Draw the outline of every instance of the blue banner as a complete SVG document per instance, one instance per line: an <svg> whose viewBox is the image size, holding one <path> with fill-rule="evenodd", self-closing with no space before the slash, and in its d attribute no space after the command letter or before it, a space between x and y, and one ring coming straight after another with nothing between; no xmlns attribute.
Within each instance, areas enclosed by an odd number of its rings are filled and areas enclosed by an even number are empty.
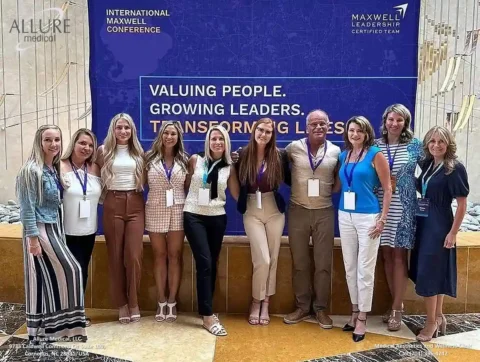
<svg viewBox="0 0 480 362"><path fill-rule="evenodd" d="M143 147L148 150L164 120L179 120L184 128L187 152L194 153L202 150L206 132L211 125L222 124L230 133L233 150L243 145L249 140L253 121L263 117L275 119L279 148L294 140L304 137L306 115L311 109L322 108L329 114L332 125L328 139L340 145L346 120L354 115L365 115L378 131L384 109L392 103L403 103L414 113L417 76L418 25L420 0L403 3L397 0L332 1L316 0L298 2L293 0L266 1L240 0L232 1L208 0L204 1L118 0L90 1L89 6L90 42L90 79L92 99L93 130L101 142L106 135L110 120L116 113L127 112L134 118ZM244 234L243 223L232 199L227 202L228 219L227 234Z"/></svg>

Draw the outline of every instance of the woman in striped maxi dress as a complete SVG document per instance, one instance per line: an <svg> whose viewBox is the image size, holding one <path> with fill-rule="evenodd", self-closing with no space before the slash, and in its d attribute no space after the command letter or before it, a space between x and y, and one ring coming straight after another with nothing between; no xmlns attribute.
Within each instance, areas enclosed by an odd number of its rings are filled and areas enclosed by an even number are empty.
<svg viewBox="0 0 480 362"><path fill-rule="evenodd" d="M34 342L49 341L86 341L84 303L81 268L67 247L62 223L61 196L63 190L59 181L59 164L62 147L61 131L57 126L45 125L36 130L32 153L17 175L16 190L20 205L20 215L23 226L23 238L27 328L29 339Z"/></svg>
<svg viewBox="0 0 480 362"><path fill-rule="evenodd" d="M414 246L416 199L415 172L416 166L423 154L421 141L413 137L413 133L410 129L411 119L410 111L404 106L400 104L395 104L388 107L384 112L381 129L382 137L376 141L376 146L379 147L389 162L392 187L392 198L386 224L382 233L380 242L384 263L386 276L393 302L391 309L384 314L383 321L388 324L387 328L391 331L398 331L401 326L403 307L403 299L408 279L407 268L407 252ZM379 188L379 201L383 201L383 190Z"/></svg>

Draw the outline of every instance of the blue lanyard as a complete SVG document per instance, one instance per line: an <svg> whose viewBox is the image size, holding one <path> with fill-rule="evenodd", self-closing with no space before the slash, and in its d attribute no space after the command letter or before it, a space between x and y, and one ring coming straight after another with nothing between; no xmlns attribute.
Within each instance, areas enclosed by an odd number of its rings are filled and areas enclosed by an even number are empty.
<svg viewBox="0 0 480 362"><path fill-rule="evenodd" d="M399 147L399 143L397 146L394 153L393 158L392 158L390 150L390 147L388 142L387 140L386 146L387 150L387 154L389 163L389 168L391 172L393 171L393 167L396 154Z"/></svg>
<svg viewBox="0 0 480 362"><path fill-rule="evenodd" d="M77 168L73 163L71 160L69 160L71 165L71 167L74 173L81 185L83 193L83 199L86 200L87 183L88 171L86 163L84 164L83 168L84 174L84 178L83 183L78 173Z"/></svg>
<svg viewBox="0 0 480 362"><path fill-rule="evenodd" d="M314 164L311 152L311 147L308 138L306 139L307 149L308 155L311 168L314 173L315 171L323 161L326 155L327 151L327 143L325 140L324 153L321 159L315 164Z"/></svg>
<svg viewBox="0 0 480 362"><path fill-rule="evenodd" d="M349 164L351 153L352 151L349 152L345 162L344 173L347 180L348 188L349 192L351 189L351 188L353 177L354 170L362 156L364 151L364 149L362 149L355 162L351 169L350 173L347 172L347 168Z"/></svg>
<svg viewBox="0 0 480 362"><path fill-rule="evenodd" d="M425 181L425 177L432 167L434 163L434 161L432 161L429 167L425 173L422 178L422 198L425 198L427 190L428 184L430 180L440 169L443 165L443 162L438 165L433 171L431 175Z"/></svg>
<svg viewBox="0 0 480 362"><path fill-rule="evenodd" d="M263 160L259 171L257 175L257 190L259 189L261 180L263 176L265 167L265 160Z"/></svg>
<svg viewBox="0 0 480 362"><path fill-rule="evenodd" d="M163 165L168 181L170 182L172 174L172 173L174 166L175 163L173 161L171 168L169 169L166 164L166 162L162 161Z"/></svg>
<svg viewBox="0 0 480 362"><path fill-rule="evenodd" d="M52 171L47 165L47 171L53 178L57 186L58 192L59 190L60 200L63 200L63 193L64 189L61 183L60 183L58 175L56 170Z"/></svg>
<svg viewBox="0 0 480 362"><path fill-rule="evenodd" d="M208 175L212 172L213 168L222 160L220 159L218 160L213 163L209 170L207 170L208 166L208 163L207 158L205 161L203 177L203 183L204 187L206 186L207 182Z"/></svg>

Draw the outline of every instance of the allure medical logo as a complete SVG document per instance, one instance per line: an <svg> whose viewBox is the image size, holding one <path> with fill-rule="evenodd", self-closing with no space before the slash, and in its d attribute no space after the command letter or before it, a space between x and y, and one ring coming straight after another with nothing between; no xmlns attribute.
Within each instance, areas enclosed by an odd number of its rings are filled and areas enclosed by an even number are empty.
<svg viewBox="0 0 480 362"><path fill-rule="evenodd" d="M49 8L37 13L33 18L27 19L14 19L11 24L9 31L9 33L18 33L20 42L17 45L17 50L24 50L22 43L55 42L58 34L70 34L70 20L65 18L65 11L61 8Z"/></svg>
<svg viewBox="0 0 480 362"><path fill-rule="evenodd" d="M408 2L397 6L394 6L390 12L380 13L355 13L351 14L351 22L352 34L384 34L389 35L400 34L402 22L406 15L408 7Z"/></svg>

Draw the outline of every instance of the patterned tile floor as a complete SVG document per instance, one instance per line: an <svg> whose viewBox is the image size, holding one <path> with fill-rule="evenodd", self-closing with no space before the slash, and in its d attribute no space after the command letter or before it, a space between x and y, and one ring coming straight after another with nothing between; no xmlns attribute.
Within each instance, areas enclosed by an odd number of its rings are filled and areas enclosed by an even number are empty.
<svg viewBox="0 0 480 362"><path fill-rule="evenodd" d="M32 346L27 343L24 304L0 303L0 362L46 361L78 361L82 362L99 361L115 362L128 361L268 361L353 361L369 362L376 361L476 361L480 360L480 314L447 315L448 326L446 335L435 339L433 343L420 343L415 340L415 334L424 321L424 316L404 315L404 327L397 333L388 332L379 317L371 316L368 320L368 332L365 340L359 343L353 343L350 333L342 332L340 328L349 317L343 316L333 316L334 326L333 330L322 330L313 319L294 325L284 325L281 316L273 316L269 326L250 326L243 315L220 315L221 319L229 333L227 337L216 338L202 329L200 319L192 314L183 314L172 324L155 322L152 313L145 313L139 323L123 326L116 321L116 311L91 309L86 312L94 324L87 329L89 340L85 343L57 343L52 345Z"/></svg>

